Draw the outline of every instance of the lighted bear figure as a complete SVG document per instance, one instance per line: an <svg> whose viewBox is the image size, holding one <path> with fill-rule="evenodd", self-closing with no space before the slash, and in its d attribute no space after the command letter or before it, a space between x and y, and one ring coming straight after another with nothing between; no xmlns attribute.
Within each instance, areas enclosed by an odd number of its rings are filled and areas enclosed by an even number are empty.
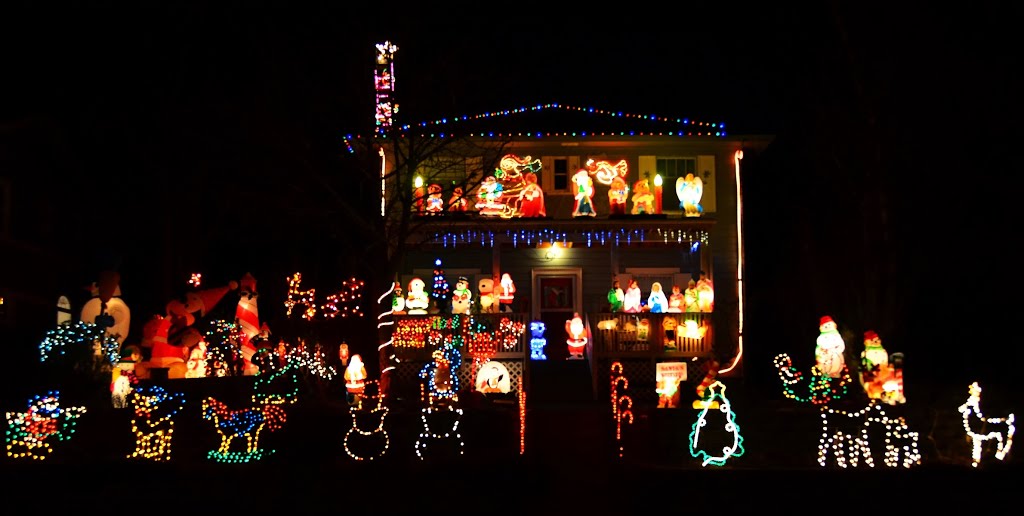
<svg viewBox="0 0 1024 516"><path fill-rule="evenodd" d="M479 281L478 286L478 292L480 303L480 313L498 313L499 306L494 291L495 282L493 278L484 278Z"/></svg>
<svg viewBox="0 0 1024 516"><path fill-rule="evenodd" d="M544 335L546 328L545 322L540 321L532 321L530 327L532 338L530 343L531 349L531 360L546 360L547 358L544 352L544 349L547 343Z"/></svg>
<svg viewBox="0 0 1024 516"><path fill-rule="evenodd" d="M646 179L641 179L634 184L634 192L632 198L633 205L631 213L635 215L640 214L651 214L655 213L655 201L654 196L650 189L649 181Z"/></svg>
<svg viewBox="0 0 1024 516"><path fill-rule="evenodd" d="M415 315L427 314L427 309L429 306L429 295L424 291L425 285L422 279L415 277L409 283L406 303L407 313Z"/></svg>
<svg viewBox="0 0 1024 516"><path fill-rule="evenodd" d="M837 325L829 315L821 317L819 325L820 334L817 338L815 353L816 363L822 374L834 378L839 378L842 374L845 364L843 354L845 350L845 344L837 329Z"/></svg>
<svg viewBox="0 0 1024 516"><path fill-rule="evenodd" d="M469 288L468 278L463 277L459 277L452 295L452 314L470 314L472 303L472 294Z"/></svg>
<svg viewBox="0 0 1024 516"><path fill-rule="evenodd" d="M609 187L608 195L609 199L610 215L625 215L629 189L623 178L619 177L613 178Z"/></svg>

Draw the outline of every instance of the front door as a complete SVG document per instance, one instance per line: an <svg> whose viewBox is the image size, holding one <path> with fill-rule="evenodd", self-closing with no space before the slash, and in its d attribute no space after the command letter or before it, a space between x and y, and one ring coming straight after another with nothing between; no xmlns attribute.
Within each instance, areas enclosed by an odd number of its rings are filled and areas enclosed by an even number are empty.
<svg viewBox="0 0 1024 516"><path fill-rule="evenodd" d="M532 318L543 322L546 326L545 337L547 341L545 352L548 360L566 360L568 356L566 322L572 319L574 313L581 312L581 269L533 269L533 289Z"/></svg>

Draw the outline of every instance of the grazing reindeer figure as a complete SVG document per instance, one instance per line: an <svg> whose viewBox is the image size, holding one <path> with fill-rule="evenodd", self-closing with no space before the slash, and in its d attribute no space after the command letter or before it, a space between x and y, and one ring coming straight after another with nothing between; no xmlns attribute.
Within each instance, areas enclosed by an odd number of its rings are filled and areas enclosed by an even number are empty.
<svg viewBox="0 0 1024 516"><path fill-rule="evenodd" d="M918 446L918 433L910 431L902 417L894 418L888 417L877 400L871 400L868 406L856 412L848 412L823 406L821 410L823 430L819 445L819 465L825 468L830 450L837 465L843 468L858 466L861 460L870 467L875 466L872 450L872 437L877 442L883 439L885 443L884 465L893 468L900 466L907 468L920 463L921 457ZM885 431L885 436L877 435L880 431ZM880 426L883 430L877 430Z"/></svg>
<svg viewBox="0 0 1024 516"><path fill-rule="evenodd" d="M1014 414L1010 413L1006 418L985 418L980 409L980 397L982 390L976 381L969 386L969 399L957 409L963 416L963 423L968 439L972 444L972 466L976 468L980 463L983 446L988 440L996 440L996 450L993 457L1002 461L1011 448L1013 435L1015 431L1014 422ZM972 414L974 420L981 422L981 429L976 433L971 427ZM993 425L998 428L992 431L988 425ZM1005 428L998 429L999 425Z"/></svg>
<svg viewBox="0 0 1024 516"><path fill-rule="evenodd" d="M160 386L145 386L132 391L128 398L134 412L132 422L132 429L136 437L136 449L127 457L150 459L156 461L169 461L171 457L171 441L174 428L173 417L184 407L184 397L182 393L169 393Z"/></svg>
<svg viewBox="0 0 1024 516"><path fill-rule="evenodd" d="M237 410L229 410L226 405L211 396L202 401L202 412L204 418L213 422L222 440L218 450L209 452L208 457L223 462L248 462L252 460L258 460L264 456L265 451L260 449L258 445L259 436L264 427L272 431L281 428L286 419L285 410L276 404L272 404ZM230 452L231 442L239 436L246 437L246 453Z"/></svg>

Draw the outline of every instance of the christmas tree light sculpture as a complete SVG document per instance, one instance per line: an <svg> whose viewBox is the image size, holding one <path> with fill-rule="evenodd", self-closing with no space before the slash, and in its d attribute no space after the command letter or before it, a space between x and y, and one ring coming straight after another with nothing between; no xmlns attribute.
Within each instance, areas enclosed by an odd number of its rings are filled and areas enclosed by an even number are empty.
<svg viewBox="0 0 1024 516"><path fill-rule="evenodd" d="M704 406L695 422L689 435L690 452L693 457L701 459L703 467L709 465L723 466L729 458L742 456L745 452L739 426L735 423L735 414L732 410L731 405L725 394L725 385L717 380L707 388L703 402ZM703 428L707 427L707 421L706 417L714 401L718 401L718 409L725 415L726 421L723 429L732 435L732 444L723 446L720 455L713 455L698 447Z"/></svg>

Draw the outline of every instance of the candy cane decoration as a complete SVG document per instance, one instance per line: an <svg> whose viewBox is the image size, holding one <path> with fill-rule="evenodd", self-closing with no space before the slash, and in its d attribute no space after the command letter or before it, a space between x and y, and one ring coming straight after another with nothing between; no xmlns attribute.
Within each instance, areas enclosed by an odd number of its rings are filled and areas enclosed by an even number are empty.
<svg viewBox="0 0 1024 516"><path fill-rule="evenodd" d="M619 457L623 457L623 447L621 441L621 431L622 421L628 418L627 424L633 424L633 415L631 411L633 402L630 396L626 395L619 396L618 389L621 382L623 391L628 389L628 380L623 374L623 365L619 362L614 362L611 366L611 400L613 416L616 423L616 440L619 444Z"/></svg>
<svg viewBox="0 0 1024 516"><path fill-rule="evenodd" d="M521 376L518 381L519 420L520 442L519 452L522 456L525 452L525 435L526 413L526 393L523 387L523 381Z"/></svg>

